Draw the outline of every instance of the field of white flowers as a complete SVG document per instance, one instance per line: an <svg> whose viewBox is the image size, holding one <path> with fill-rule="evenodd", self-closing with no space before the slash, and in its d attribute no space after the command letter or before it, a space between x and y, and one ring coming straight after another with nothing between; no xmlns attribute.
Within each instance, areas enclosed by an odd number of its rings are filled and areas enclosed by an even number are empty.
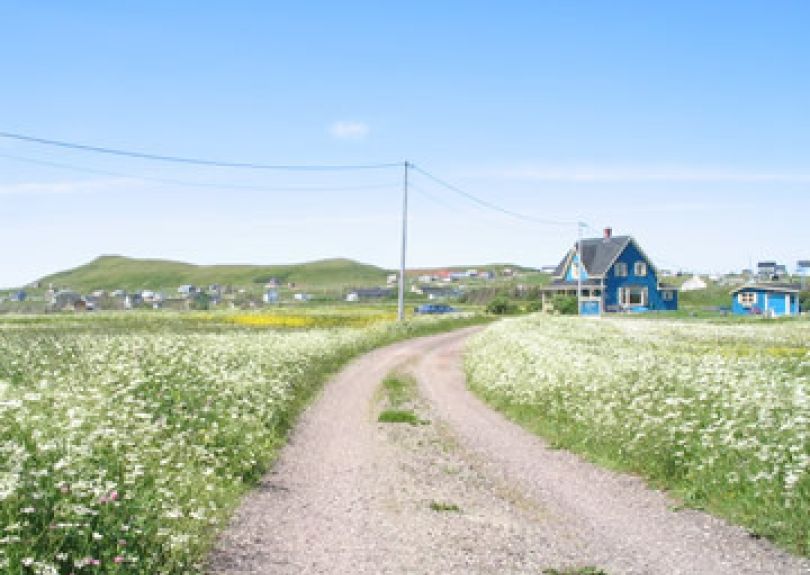
<svg viewBox="0 0 810 575"><path fill-rule="evenodd" d="M641 473L657 484L672 488L691 506L706 507L806 555L810 552L810 325L806 322L715 323L691 321L655 321L625 318L594 320L532 316L496 323L470 341L465 361L471 388L487 401L558 446L573 449L605 464Z"/></svg>
<svg viewBox="0 0 810 575"><path fill-rule="evenodd" d="M198 571L206 549L245 489L255 482L275 455L295 414L328 373L354 354L396 339L442 328L440 320L418 320L403 326L385 322L366 327L285 332L241 329L217 333L172 332L164 324L154 333L142 328L151 320L138 319L134 332L59 329L72 323L47 320L32 325L0 324L0 572L5 574L158 573L189 573Z"/></svg>

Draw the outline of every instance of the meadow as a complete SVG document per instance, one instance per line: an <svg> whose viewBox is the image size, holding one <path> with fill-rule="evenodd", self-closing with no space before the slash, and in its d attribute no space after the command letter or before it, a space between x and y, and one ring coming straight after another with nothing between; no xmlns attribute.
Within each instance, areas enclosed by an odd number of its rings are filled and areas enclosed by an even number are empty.
<svg viewBox="0 0 810 575"><path fill-rule="evenodd" d="M130 573L166 574L199 572L210 544L246 490L253 486L273 460L297 414L329 374L352 357L374 347L408 337L440 331L475 322L481 318L418 318L399 325L373 311L357 314L282 314L284 319L259 315L135 313L11 317L0 319L0 572L9 574Z"/></svg>
<svg viewBox="0 0 810 575"><path fill-rule="evenodd" d="M672 490L685 506L705 508L748 527L753 536L765 536L803 555L810 551L810 323L799 321L769 322L654 321L626 318L595 320L541 316L529 316L496 323L470 341L465 361L470 388L485 400L531 430L547 438L552 446L570 449L604 465L641 474L656 485Z"/></svg>

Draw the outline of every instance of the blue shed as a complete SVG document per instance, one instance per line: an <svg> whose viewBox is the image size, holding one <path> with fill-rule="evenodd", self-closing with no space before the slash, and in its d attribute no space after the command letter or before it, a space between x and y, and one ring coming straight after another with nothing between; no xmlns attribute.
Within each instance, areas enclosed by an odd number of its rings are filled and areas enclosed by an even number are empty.
<svg viewBox="0 0 810 575"><path fill-rule="evenodd" d="M613 236L611 228L606 228L603 237L582 240L581 248L582 266L578 265L578 253L576 245L571 248L558 265L553 275L553 282L542 289L543 299L559 294L576 296L579 282L578 274L581 268L582 304L580 313L584 315L595 315L607 311L646 311L651 310L672 311L678 309L678 291L676 287L663 284L659 281L657 269L631 236Z"/></svg>
<svg viewBox="0 0 810 575"><path fill-rule="evenodd" d="M741 286L731 291L732 299L732 310L734 314L743 315L790 316L799 315L799 286L795 284L773 283L755 283Z"/></svg>

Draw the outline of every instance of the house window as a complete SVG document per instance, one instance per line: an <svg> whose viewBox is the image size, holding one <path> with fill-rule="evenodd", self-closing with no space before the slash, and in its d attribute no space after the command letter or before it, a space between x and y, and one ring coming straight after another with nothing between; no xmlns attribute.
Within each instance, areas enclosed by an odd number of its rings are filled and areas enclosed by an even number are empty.
<svg viewBox="0 0 810 575"><path fill-rule="evenodd" d="M643 306L647 304L647 288L620 288L620 301L623 306Z"/></svg>
<svg viewBox="0 0 810 575"><path fill-rule="evenodd" d="M628 273L628 268L626 263L622 262L617 262L614 266L614 273L616 277L627 277Z"/></svg>
<svg viewBox="0 0 810 575"><path fill-rule="evenodd" d="M744 307L752 307L756 302L756 292L740 292L737 297L740 304Z"/></svg>
<svg viewBox="0 0 810 575"><path fill-rule="evenodd" d="M634 276L647 276L647 264L642 261L637 261L634 265Z"/></svg>
<svg viewBox="0 0 810 575"><path fill-rule="evenodd" d="M580 275L580 266L576 260L575 259L572 263L571 268L571 277L574 279L578 279Z"/></svg>
<svg viewBox="0 0 810 575"><path fill-rule="evenodd" d="M663 301L672 301L673 299L673 292L671 291L666 290L661 292L661 296Z"/></svg>

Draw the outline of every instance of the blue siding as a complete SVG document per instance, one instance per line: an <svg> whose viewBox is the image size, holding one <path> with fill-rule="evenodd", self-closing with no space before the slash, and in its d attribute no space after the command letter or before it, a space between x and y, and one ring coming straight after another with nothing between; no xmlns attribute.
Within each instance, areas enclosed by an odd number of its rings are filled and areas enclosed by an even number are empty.
<svg viewBox="0 0 810 575"><path fill-rule="evenodd" d="M678 305L678 294L676 289L669 290L673 295L673 300L666 300L662 299L661 293L658 289L658 280L651 263L642 254L631 241L615 261L627 264L627 277L616 276L615 269L615 264L610 268L605 276L605 306L609 309L619 306L619 288L638 287L647 288L648 298L647 308L654 310L676 310ZM643 276L636 276L634 266L637 261L644 261L647 265L647 274Z"/></svg>
<svg viewBox="0 0 810 575"><path fill-rule="evenodd" d="M577 279L574 275L573 271L577 264L578 258L577 254L575 253L569 266L567 272L565 276L565 281L577 281ZM581 269L583 282L589 278L589 277L587 272L583 266Z"/></svg>
<svg viewBox="0 0 810 575"><path fill-rule="evenodd" d="M797 293L761 290L754 287L743 289L739 292L732 294L732 313L740 315L761 314L778 316L793 315L798 315L799 311L799 298ZM755 302L749 307L744 306L739 302L738 293L755 293L756 297ZM787 297L790 297L790 309L787 308Z"/></svg>
<svg viewBox="0 0 810 575"><path fill-rule="evenodd" d="M581 315L599 315L601 311L599 301L589 301L583 301L581 305L580 312Z"/></svg>

